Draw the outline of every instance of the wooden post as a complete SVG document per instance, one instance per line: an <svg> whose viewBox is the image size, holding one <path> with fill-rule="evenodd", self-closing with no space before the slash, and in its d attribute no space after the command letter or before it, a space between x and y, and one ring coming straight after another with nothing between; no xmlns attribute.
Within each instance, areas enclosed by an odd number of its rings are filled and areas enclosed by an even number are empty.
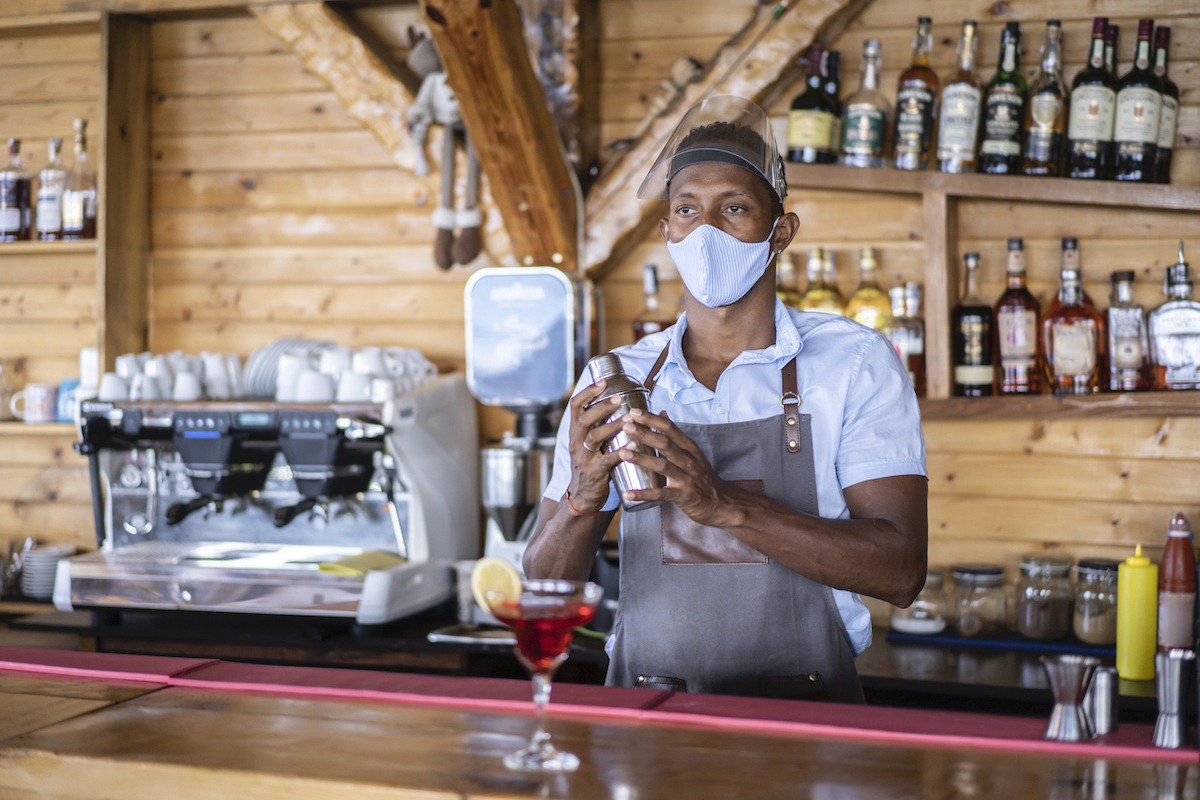
<svg viewBox="0 0 1200 800"><path fill-rule="evenodd" d="M529 61L515 0L421 0L431 34L442 60L448 82L458 99L461 114L511 239L518 263L553 265L575 270L578 263L577 209L572 179L540 84Z"/></svg>
<svg viewBox="0 0 1200 800"><path fill-rule="evenodd" d="M949 398L951 391L950 310L958 301L958 271L957 200L941 191L931 191L923 193L924 237L926 258L925 273L926 367L927 397L936 399Z"/></svg>

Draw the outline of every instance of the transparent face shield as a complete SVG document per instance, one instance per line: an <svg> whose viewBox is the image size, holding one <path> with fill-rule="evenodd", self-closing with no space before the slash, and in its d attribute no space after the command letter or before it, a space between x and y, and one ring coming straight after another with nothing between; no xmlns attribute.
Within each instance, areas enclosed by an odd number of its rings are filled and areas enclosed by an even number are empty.
<svg viewBox="0 0 1200 800"><path fill-rule="evenodd" d="M770 121L764 111L754 103L741 97L717 96L702 101L689 109L673 133L638 190L637 198L647 200L668 200L668 184L673 176L687 166L703 163L727 163L746 169L765 179L782 202L786 196L786 183L783 164Z"/></svg>

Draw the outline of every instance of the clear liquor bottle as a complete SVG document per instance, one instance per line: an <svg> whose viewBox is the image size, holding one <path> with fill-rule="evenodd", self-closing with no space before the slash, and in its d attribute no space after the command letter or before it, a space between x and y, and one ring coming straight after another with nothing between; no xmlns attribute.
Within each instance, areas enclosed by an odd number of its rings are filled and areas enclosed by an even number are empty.
<svg viewBox="0 0 1200 800"><path fill-rule="evenodd" d="M929 65L932 46L932 20L928 17L920 17L914 42L911 66L900 75L897 89L896 112L893 152L893 161L896 168L910 170L923 170L927 168L937 109L937 101L940 81Z"/></svg>
<svg viewBox="0 0 1200 800"><path fill-rule="evenodd" d="M1113 128L1117 82L1105 67L1105 38L1108 28L1108 20L1104 16L1093 19L1093 29L1088 64L1074 78L1071 92L1067 139L1067 176L1080 179L1107 179L1111 169Z"/></svg>
<svg viewBox="0 0 1200 800"><path fill-rule="evenodd" d="M811 46L805 59L807 74L806 82L807 88L793 100L789 113L787 140L789 161L803 163L836 163L836 145L832 137L837 108L834 102L824 90L822 70L824 46L817 42Z"/></svg>
<svg viewBox="0 0 1200 800"><path fill-rule="evenodd" d="M877 168L885 166L886 161L885 152L891 108L886 98L878 89L881 56L879 41L869 40L864 43L858 89L845 101L843 133L841 143L841 164L857 167Z"/></svg>
<svg viewBox="0 0 1200 800"><path fill-rule="evenodd" d="M833 50L825 52L822 69L823 89L834 105L834 118L831 136L831 150L835 161L839 150L843 134L843 104L840 98L840 51Z"/></svg>
<svg viewBox="0 0 1200 800"><path fill-rule="evenodd" d="M51 138L49 142L49 157L47 165L39 172L39 184L36 197L36 211L35 226L38 239L44 241L54 241L62 238L62 201L67 175L61 156L63 140L59 138Z"/></svg>
<svg viewBox="0 0 1200 800"><path fill-rule="evenodd" d="M659 284L656 265L652 263L646 263L643 269L643 281L644 303L642 311L636 316L632 324L635 342L649 335L662 331L674 324L675 320L672 315L663 308L660 302L659 291Z"/></svg>
<svg viewBox="0 0 1200 800"><path fill-rule="evenodd" d="M798 306L802 311L815 311L843 315L843 306L835 286L832 290L826 283L824 252L822 248L811 248L808 252L806 271L807 271L808 287Z"/></svg>
<svg viewBox="0 0 1200 800"><path fill-rule="evenodd" d="M978 253L968 253L963 256L966 269L965 291L963 297L951 312L951 343L953 390L954 396L978 397L994 395L993 332L993 309L979 297L978 282L978 272L980 257Z"/></svg>
<svg viewBox="0 0 1200 800"><path fill-rule="evenodd" d="M1148 388L1147 359L1149 352L1147 319L1143 308L1134 301L1134 270L1122 270L1111 273L1112 294L1105 317L1108 340L1109 364L1107 385L1108 391L1140 391Z"/></svg>
<svg viewBox="0 0 1200 800"><path fill-rule="evenodd" d="M0 172L0 242L22 241L31 239L30 208L31 176L24 170L20 155L20 139L8 139L9 157L7 165Z"/></svg>
<svg viewBox="0 0 1200 800"><path fill-rule="evenodd" d="M996 322L996 344L998 355L997 393L1002 395L1039 393L1041 389L1040 373L1041 350L1039 346L1038 328L1040 304L1026 286L1026 267L1023 238L1010 238L1007 243L1008 257L1006 268L1006 290L995 304L994 311Z"/></svg>
<svg viewBox="0 0 1200 800"><path fill-rule="evenodd" d="M1106 69L1113 78L1117 79L1117 50L1119 42L1120 25L1109 24L1106 32L1105 41L1104 61Z"/></svg>
<svg viewBox="0 0 1200 800"><path fill-rule="evenodd" d="M1021 34L1019 22L1008 22L1002 34L998 70L987 85L984 105L981 142L977 170L987 174L1016 174L1020 171L1022 148L1022 131L1028 87L1025 79L1019 70L1019 58Z"/></svg>
<svg viewBox="0 0 1200 800"><path fill-rule="evenodd" d="M1162 79L1153 72L1151 61L1151 44L1153 19L1140 19L1134 67L1120 79L1114 125L1114 145L1115 149L1113 178L1120 181L1153 182L1155 178L1155 166L1163 87Z"/></svg>
<svg viewBox="0 0 1200 800"><path fill-rule="evenodd" d="M799 288L799 279L794 259L790 252L784 251L777 256L776 289L776 294L785 305L791 308L798 308L803 296Z"/></svg>
<svg viewBox="0 0 1200 800"><path fill-rule="evenodd" d="M1168 267L1163 292L1170 298L1149 314L1149 336L1150 340L1153 388L1157 390L1200 389L1200 303L1193 299L1193 287L1181 240L1179 247L1178 264Z"/></svg>
<svg viewBox="0 0 1200 800"><path fill-rule="evenodd" d="M962 22L962 29L958 47L958 69L942 91L941 112L938 136L938 168L942 173L971 173L975 172L982 94L975 70L977 46L977 24L973 19Z"/></svg>
<svg viewBox="0 0 1200 800"><path fill-rule="evenodd" d="M1076 269L1064 269L1061 274L1061 307L1055 315L1048 315L1042 322L1042 345L1045 356L1045 374L1049 388L1055 395L1074 395L1094 393L1100 391L1102 366L1106 347L1103 319L1096 310L1083 304L1081 273Z"/></svg>
<svg viewBox="0 0 1200 800"><path fill-rule="evenodd" d="M863 247L860 252L860 284L847 302L845 315L876 331L881 331L890 326L892 317L892 307L887 295L879 288L877 268L877 255L874 247Z"/></svg>
<svg viewBox="0 0 1200 800"><path fill-rule="evenodd" d="M1066 129L1066 95L1061 70L1061 48L1062 44L1061 23L1057 20L1047 21L1045 40L1042 49L1041 69L1031 85L1024 120L1024 154L1021 172L1026 175L1047 176L1059 176L1062 171L1063 140Z"/></svg>
<svg viewBox="0 0 1200 800"><path fill-rule="evenodd" d="M1178 119L1180 92L1179 87L1168 77L1168 56L1171 29L1167 27L1160 27L1155 30L1155 60L1154 73L1160 77L1163 85L1161 109L1155 163L1155 179L1157 183L1169 184L1172 159Z"/></svg>
<svg viewBox="0 0 1200 800"><path fill-rule="evenodd" d="M924 324L920 314L921 291L920 285L913 282L891 288L889 292L892 309L892 324L882 331L893 344L906 368L911 382L918 397L925 397L925 367Z"/></svg>
<svg viewBox="0 0 1200 800"><path fill-rule="evenodd" d="M91 239L96 237L96 176L90 165L87 153L86 128L87 122L82 119L75 119L74 124L74 163L67 177L63 197L63 238L68 240Z"/></svg>

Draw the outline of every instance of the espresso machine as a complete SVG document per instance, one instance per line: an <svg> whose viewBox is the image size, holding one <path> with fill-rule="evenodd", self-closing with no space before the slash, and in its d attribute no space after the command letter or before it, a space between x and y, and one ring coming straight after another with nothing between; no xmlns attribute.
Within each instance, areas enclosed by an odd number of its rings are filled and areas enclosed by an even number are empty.
<svg viewBox="0 0 1200 800"><path fill-rule="evenodd" d="M455 595L454 562L479 556L476 408L461 374L445 375L383 404L310 404L263 402L85 402L81 409L81 452L88 457L99 550L60 562L53 594L60 610L165 609L346 618L360 625L382 624L437 605Z"/></svg>

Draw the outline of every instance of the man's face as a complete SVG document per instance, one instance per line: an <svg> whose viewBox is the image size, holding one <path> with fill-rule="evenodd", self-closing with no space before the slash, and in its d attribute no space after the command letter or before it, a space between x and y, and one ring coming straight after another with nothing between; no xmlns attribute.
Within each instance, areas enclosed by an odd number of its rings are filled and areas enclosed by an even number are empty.
<svg viewBox="0 0 1200 800"><path fill-rule="evenodd" d="M660 233L671 242L678 242L700 225L709 224L747 243L763 242L772 231L771 205L772 195L765 182L747 170L729 164L702 163L685 167L671 179L668 216L660 222Z"/></svg>

